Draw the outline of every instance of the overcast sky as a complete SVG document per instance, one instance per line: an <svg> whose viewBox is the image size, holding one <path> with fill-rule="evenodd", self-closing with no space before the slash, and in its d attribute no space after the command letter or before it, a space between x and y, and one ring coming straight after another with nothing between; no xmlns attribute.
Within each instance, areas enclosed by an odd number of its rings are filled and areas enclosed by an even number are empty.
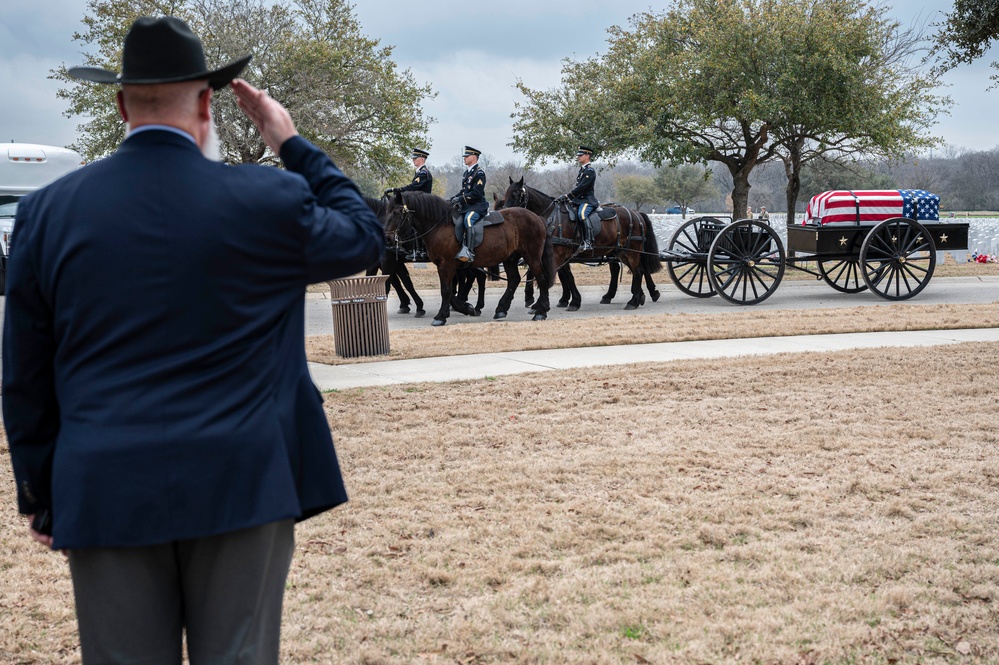
<svg viewBox="0 0 999 665"><path fill-rule="evenodd" d="M532 88L551 88L559 83L562 58L586 58L605 51L607 27L627 24L628 17L649 9L662 9L665 3L640 0L506 0L501 2L366 0L356 2L355 11L365 34L395 48L395 60L402 68L410 68L419 82L429 82L439 94L425 109L437 122L430 127L430 164L451 162L467 143L496 159L522 161L506 144L512 140L511 112L520 95L512 86L518 77ZM81 64L80 45L70 41L74 31L80 29L86 6L85 0L0 0L0 140L63 145L74 142L79 119L64 118L65 103L56 98L57 83L47 79L49 70L61 64ZM942 117L935 131L950 144L976 150L999 146L999 127L993 107L999 103L999 91L986 92L991 72L988 63L999 56L995 51L973 66L963 66L945 77L955 104L950 117ZM937 21L952 6L949 0L895 0L893 14L904 23Z"/></svg>

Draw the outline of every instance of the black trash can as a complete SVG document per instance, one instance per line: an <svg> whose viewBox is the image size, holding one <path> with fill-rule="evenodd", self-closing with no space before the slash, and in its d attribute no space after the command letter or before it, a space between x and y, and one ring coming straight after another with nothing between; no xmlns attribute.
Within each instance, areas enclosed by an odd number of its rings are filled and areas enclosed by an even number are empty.
<svg viewBox="0 0 999 665"><path fill-rule="evenodd" d="M390 350L386 286L388 275L365 277L351 277L329 281L331 296L335 350L338 356L347 358L388 354Z"/></svg>

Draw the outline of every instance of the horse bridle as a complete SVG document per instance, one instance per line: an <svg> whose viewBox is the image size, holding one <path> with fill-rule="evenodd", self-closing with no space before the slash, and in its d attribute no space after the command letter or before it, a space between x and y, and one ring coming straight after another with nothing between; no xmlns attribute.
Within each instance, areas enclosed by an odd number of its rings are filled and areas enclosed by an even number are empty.
<svg viewBox="0 0 999 665"><path fill-rule="evenodd" d="M387 239L394 243L395 248L400 249L402 241L400 237L405 226L412 234L407 236L406 241L417 241L421 240L432 232L448 216L448 212L425 232L421 234L416 233L415 226L412 220L414 213L404 201L401 216L401 221L396 226L396 230L392 233L387 235Z"/></svg>

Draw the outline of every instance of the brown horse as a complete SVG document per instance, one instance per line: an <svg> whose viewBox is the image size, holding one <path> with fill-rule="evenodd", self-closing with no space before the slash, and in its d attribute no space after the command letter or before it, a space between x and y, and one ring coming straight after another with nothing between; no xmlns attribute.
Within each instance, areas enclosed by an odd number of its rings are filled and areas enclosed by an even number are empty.
<svg viewBox="0 0 999 665"><path fill-rule="evenodd" d="M548 291L554 282L555 270L553 247L543 219L525 209L500 210L504 222L484 227L482 243L475 249L474 266L485 268L500 264L504 266L507 277L507 287L496 308L494 319L505 319L520 279L517 263L522 257L538 280L540 295L533 320L545 320L549 309ZM465 314L471 314L469 306L454 296L453 285L455 274L460 264L455 257L460 248L455 233L450 207L446 201L438 196L416 192L399 192L389 203L385 226L390 243L395 237L406 236L411 229L425 244L429 258L438 268L442 306L432 322L435 327L445 325L452 306Z"/></svg>
<svg viewBox="0 0 999 665"><path fill-rule="evenodd" d="M635 309L645 303L642 283L644 276L654 274L663 269L657 242L649 216L621 206L606 205L617 214L614 218L602 221L600 231L593 239L593 250L580 253L575 224L569 220L568 207L555 201L552 197L524 184L524 177L515 183L512 179L503 199L505 208L522 207L547 218L547 225L553 241L559 278L570 295L567 311L579 310L581 298L569 265L569 261L615 260L628 267L632 275L631 298L625 306L626 310ZM616 292L616 280L612 280L611 287L602 299L601 303L609 303Z"/></svg>

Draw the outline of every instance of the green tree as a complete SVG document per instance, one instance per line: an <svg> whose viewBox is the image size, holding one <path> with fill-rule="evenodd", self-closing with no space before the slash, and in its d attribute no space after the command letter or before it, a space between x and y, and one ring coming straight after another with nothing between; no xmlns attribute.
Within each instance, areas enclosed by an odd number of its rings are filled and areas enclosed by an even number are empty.
<svg viewBox="0 0 999 665"><path fill-rule="evenodd" d="M949 104L948 98L933 94L939 75L918 64L918 54L925 36L887 17L882 8L868 5L862 0L823 0L819 2L796 2L777 15L774 30L783 33L784 48L774 53L776 79L772 94L785 96L785 103L775 109L772 138L779 146L778 155L784 165L787 180L786 203L791 223L800 189L803 166L814 159L847 163L856 155L894 159L910 151L936 146L941 142L929 133L937 115Z"/></svg>
<svg viewBox="0 0 999 665"><path fill-rule="evenodd" d="M128 28L137 16L168 14L183 18L202 37L209 65L226 63L250 52L255 56L242 76L288 107L301 134L322 148L348 173L371 181L403 178L409 168L405 158L414 144L427 145L426 134L431 118L422 114L421 103L434 95L429 85L418 84L409 70L399 70L391 58L392 49L364 36L347 0L88 0L88 11L82 22L86 28L73 38L88 48L85 65L119 70L122 44ZM52 77L69 85L58 93L70 103L67 116L85 116L75 148L92 160L111 153L124 137L124 127L117 115L113 87L80 82L68 77L64 66L52 71ZM216 95L212 106L227 163L277 163L277 157L270 153L254 127L237 108L234 97L227 88Z"/></svg>
<svg viewBox="0 0 999 665"><path fill-rule="evenodd" d="M979 0L955 0L953 9L942 23L936 24L938 30L933 39L934 43L932 51L938 58L937 70L941 72L949 71L961 64L969 64L986 54L999 36L999 3L994 1L986 2ZM999 75L992 75L993 87L999 84ZM999 62L993 61L990 66L999 70Z"/></svg>
<svg viewBox="0 0 999 665"><path fill-rule="evenodd" d="M661 195L665 200L677 203L682 208L682 217L686 218L686 210L701 201L715 197L718 193L711 178L711 171L694 165L682 165L673 168L665 167L658 170L655 176L655 183Z"/></svg>
<svg viewBox="0 0 999 665"><path fill-rule="evenodd" d="M640 212L645 205L655 203L661 200L661 194L652 176L636 174L621 174L614 177L614 184L615 198L622 203L634 203L635 209Z"/></svg>
<svg viewBox="0 0 999 665"><path fill-rule="evenodd" d="M895 62L882 56L880 41L891 37L897 26L861 0L677 0L663 13L643 13L631 18L631 29L611 27L607 54L582 61L563 61L561 87L540 92L518 84L526 99L514 111L516 137L512 145L533 160L567 155L575 144L584 140L607 155L635 153L651 163L717 162L725 166L733 179L732 202L737 215L747 208L752 170L758 165L782 156L800 167L812 147L819 154L833 150L866 150L878 146L893 152L912 145L911 137L919 137L944 100L927 94L936 80L917 78L900 65L874 77L878 65ZM818 15L846 20L848 25L810 25ZM855 82L864 84L860 91L844 88ZM849 48L844 33L860 44ZM848 149L849 138L863 139ZM918 94L924 107L912 106Z"/></svg>

